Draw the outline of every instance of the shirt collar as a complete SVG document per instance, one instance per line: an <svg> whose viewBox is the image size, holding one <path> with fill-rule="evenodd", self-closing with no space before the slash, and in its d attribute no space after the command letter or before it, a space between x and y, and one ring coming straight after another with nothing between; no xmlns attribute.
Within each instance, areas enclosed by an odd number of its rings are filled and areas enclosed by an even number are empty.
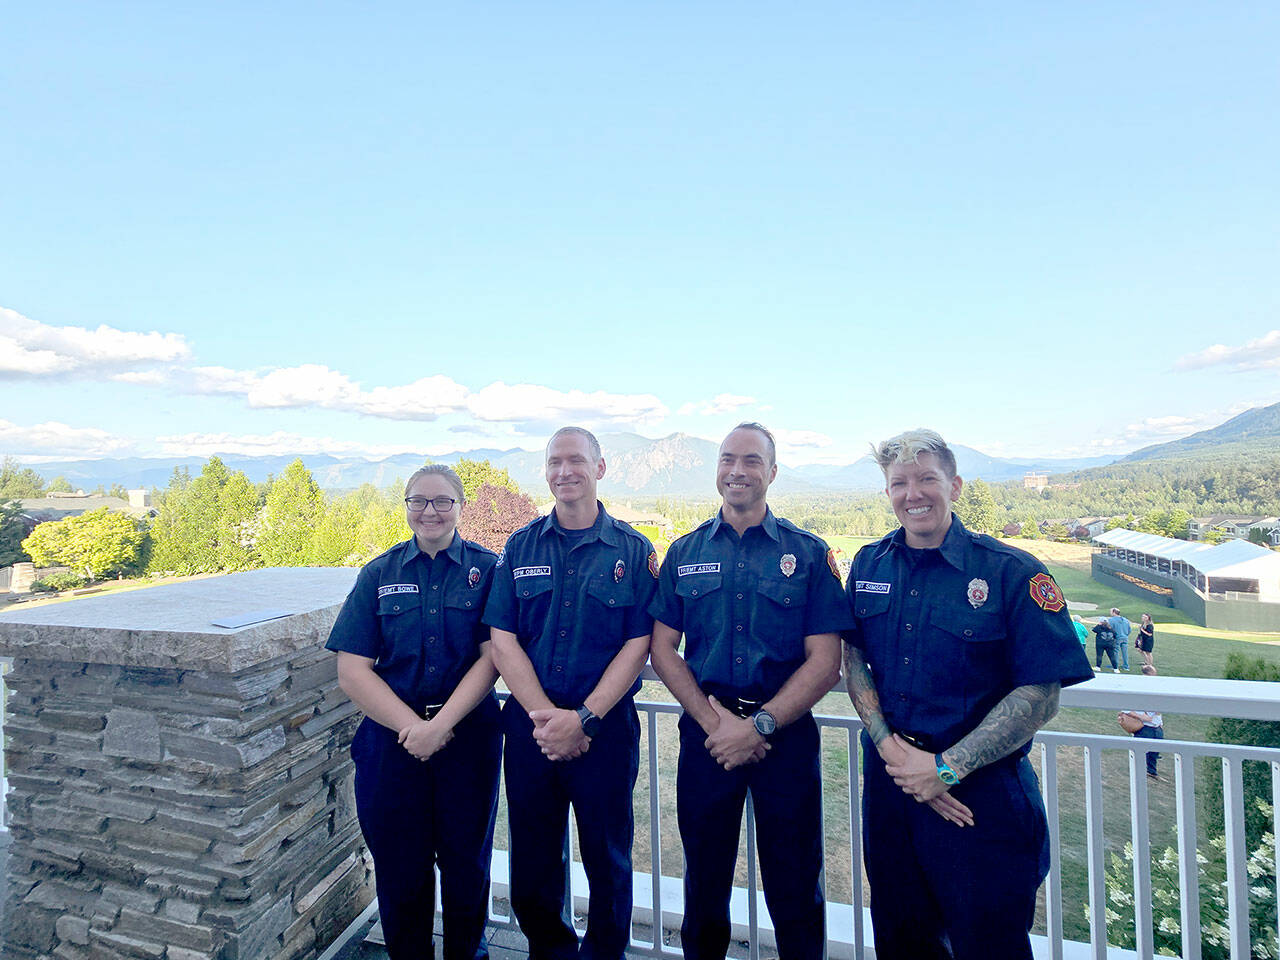
<svg viewBox="0 0 1280 960"><path fill-rule="evenodd" d="M757 526L768 536L776 542L780 542L777 521L770 508L766 504L766 513L761 523ZM718 534L722 527L732 529L722 517L722 510L720 510L711 521L708 531L708 538L712 539Z"/></svg>
<svg viewBox="0 0 1280 960"><path fill-rule="evenodd" d="M597 499L597 514L594 522L591 527L587 528L582 541L601 540L608 544L616 546L619 541L612 520L601 502ZM550 513L541 521L542 525L538 533L539 539L555 532L563 536L565 532L557 519L554 506Z"/></svg>
<svg viewBox="0 0 1280 960"><path fill-rule="evenodd" d="M417 542L415 537L411 537L403 546L400 558L400 565L402 569L416 558L421 557L424 562L430 564L433 559L422 551ZM441 553L455 564L462 565L462 539L455 528L450 545Z"/></svg>
<svg viewBox="0 0 1280 960"><path fill-rule="evenodd" d="M972 536L953 512L948 530L938 550L943 559L958 570L964 571ZM876 560L882 559L891 549L907 550L904 528L900 527L890 535L884 538L874 556Z"/></svg>

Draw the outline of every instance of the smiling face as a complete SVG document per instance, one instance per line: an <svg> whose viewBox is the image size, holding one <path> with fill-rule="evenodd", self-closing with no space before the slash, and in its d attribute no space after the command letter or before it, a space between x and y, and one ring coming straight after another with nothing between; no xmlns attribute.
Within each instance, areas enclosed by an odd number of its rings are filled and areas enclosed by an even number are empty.
<svg viewBox="0 0 1280 960"><path fill-rule="evenodd" d="M935 548L941 545L951 522L951 504L959 498L963 482L959 476L950 476L934 453L920 453L914 462L892 462L886 470L886 491L896 516L904 530L907 545L914 548Z"/></svg>
<svg viewBox="0 0 1280 960"><path fill-rule="evenodd" d="M605 473L605 460L593 456L590 443L584 435L574 432L563 432L556 435L548 445L546 459L546 477L549 488L558 505L562 505L567 508L579 504L595 505L597 494L597 482Z"/></svg>
<svg viewBox="0 0 1280 960"><path fill-rule="evenodd" d="M416 512L406 506L406 518L420 549L433 555L440 549L448 547L452 540L461 510L461 503L456 501L450 510L440 513L429 503L422 511ZM421 497L432 499L443 497L457 500L458 493L446 478L439 474L423 474L413 481L406 493L406 497Z"/></svg>
<svg viewBox="0 0 1280 960"><path fill-rule="evenodd" d="M717 488L726 509L743 513L764 512L767 489L777 474L777 466L770 456L767 439L759 430L740 428L730 432L720 446L717 469Z"/></svg>

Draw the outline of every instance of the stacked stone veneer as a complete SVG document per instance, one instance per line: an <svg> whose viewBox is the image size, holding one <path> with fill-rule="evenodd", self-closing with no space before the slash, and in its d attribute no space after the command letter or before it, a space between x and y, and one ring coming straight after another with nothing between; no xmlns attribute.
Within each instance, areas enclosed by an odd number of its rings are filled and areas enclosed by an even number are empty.
<svg viewBox="0 0 1280 960"><path fill-rule="evenodd" d="M373 897L371 867L355 820L350 742L359 716L337 685L334 657L321 648L356 572L337 568L257 571L68 602L0 616L0 654L14 657L5 725L11 836L7 903L3 918L4 957L290 960L319 953ZM291 615L234 630L213 627L211 620L270 609Z"/></svg>

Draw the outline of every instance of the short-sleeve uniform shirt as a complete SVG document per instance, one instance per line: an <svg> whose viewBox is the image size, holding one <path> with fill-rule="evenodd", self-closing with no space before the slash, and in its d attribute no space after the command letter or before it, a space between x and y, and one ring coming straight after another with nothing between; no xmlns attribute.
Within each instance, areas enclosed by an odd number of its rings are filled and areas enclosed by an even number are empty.
<svg viewBox="0 0 1280 960"><path fill-rule="evenodd" d="M883 713L891 729L924 738L935 751L948 748L976 727L996 704L1017 686L1056 683L1067 686L1093 677L1057 585L1035 557L982 534L971 533L955 516L939 549L918 550L907 547L902 529L861 549L855 558L847 585L848 600L857 624L846 638L861 651L873 675Z"/></svg>
<svg viewBox="0 0 1280 960"><path fill-rule="evenodd" d="M487 625L515 634L531 662L545 694L560 707L579 706L598 683L606 668L629 639L650 634L653 620L646 611L656 585L657 559L649 540L622 521L611 518L600 504L594 525L584 531L565 531L553 512L530 523L511 535L500 558L483 618ZM630 693L639 689L638 679Z"/></svg>
<svg viewBox="0 0 1280 960"><path fill-rule="evenodd" d="M661 568L658 593L650 608L655 619L685 634L684 657L700 687L712 694L764 701L772 697L805 660L804 638L811 635L843 632L852 622L833 556L822 539L767 511L763 521L740 536L719 514L673 544Z"/></svg>
<svg viewBox="0 0 1280 960"><path fill-rule="evenodd" d="M479 657L479 644L488 640L488 632L480 622L498 556L481 545L463 539L455 532L452 543L433 558L422 552L413 538L398 545L368 563L361 571L332 629L325 647L375 659L374 670L402 700L415 710L447 700L461 678Z"/></svg>

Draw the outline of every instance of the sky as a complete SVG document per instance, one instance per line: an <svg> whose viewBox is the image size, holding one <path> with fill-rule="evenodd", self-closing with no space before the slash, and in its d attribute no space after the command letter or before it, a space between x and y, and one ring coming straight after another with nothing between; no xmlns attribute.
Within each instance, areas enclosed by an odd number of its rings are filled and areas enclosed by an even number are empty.
<svg viewBox="0 0 1280 960"><path fill-rule="evenodd" d="M54 3L11 6L0 44L0 454L39 460L227 453L362 456L539 447L564 423L658 438L679 431L716 440L742 419L773 427L783 463L851 463L881 438L921 425L996 457L1112 456L1204 429L1280 394L1280 4L963 3L566 3Z"/></svg>

